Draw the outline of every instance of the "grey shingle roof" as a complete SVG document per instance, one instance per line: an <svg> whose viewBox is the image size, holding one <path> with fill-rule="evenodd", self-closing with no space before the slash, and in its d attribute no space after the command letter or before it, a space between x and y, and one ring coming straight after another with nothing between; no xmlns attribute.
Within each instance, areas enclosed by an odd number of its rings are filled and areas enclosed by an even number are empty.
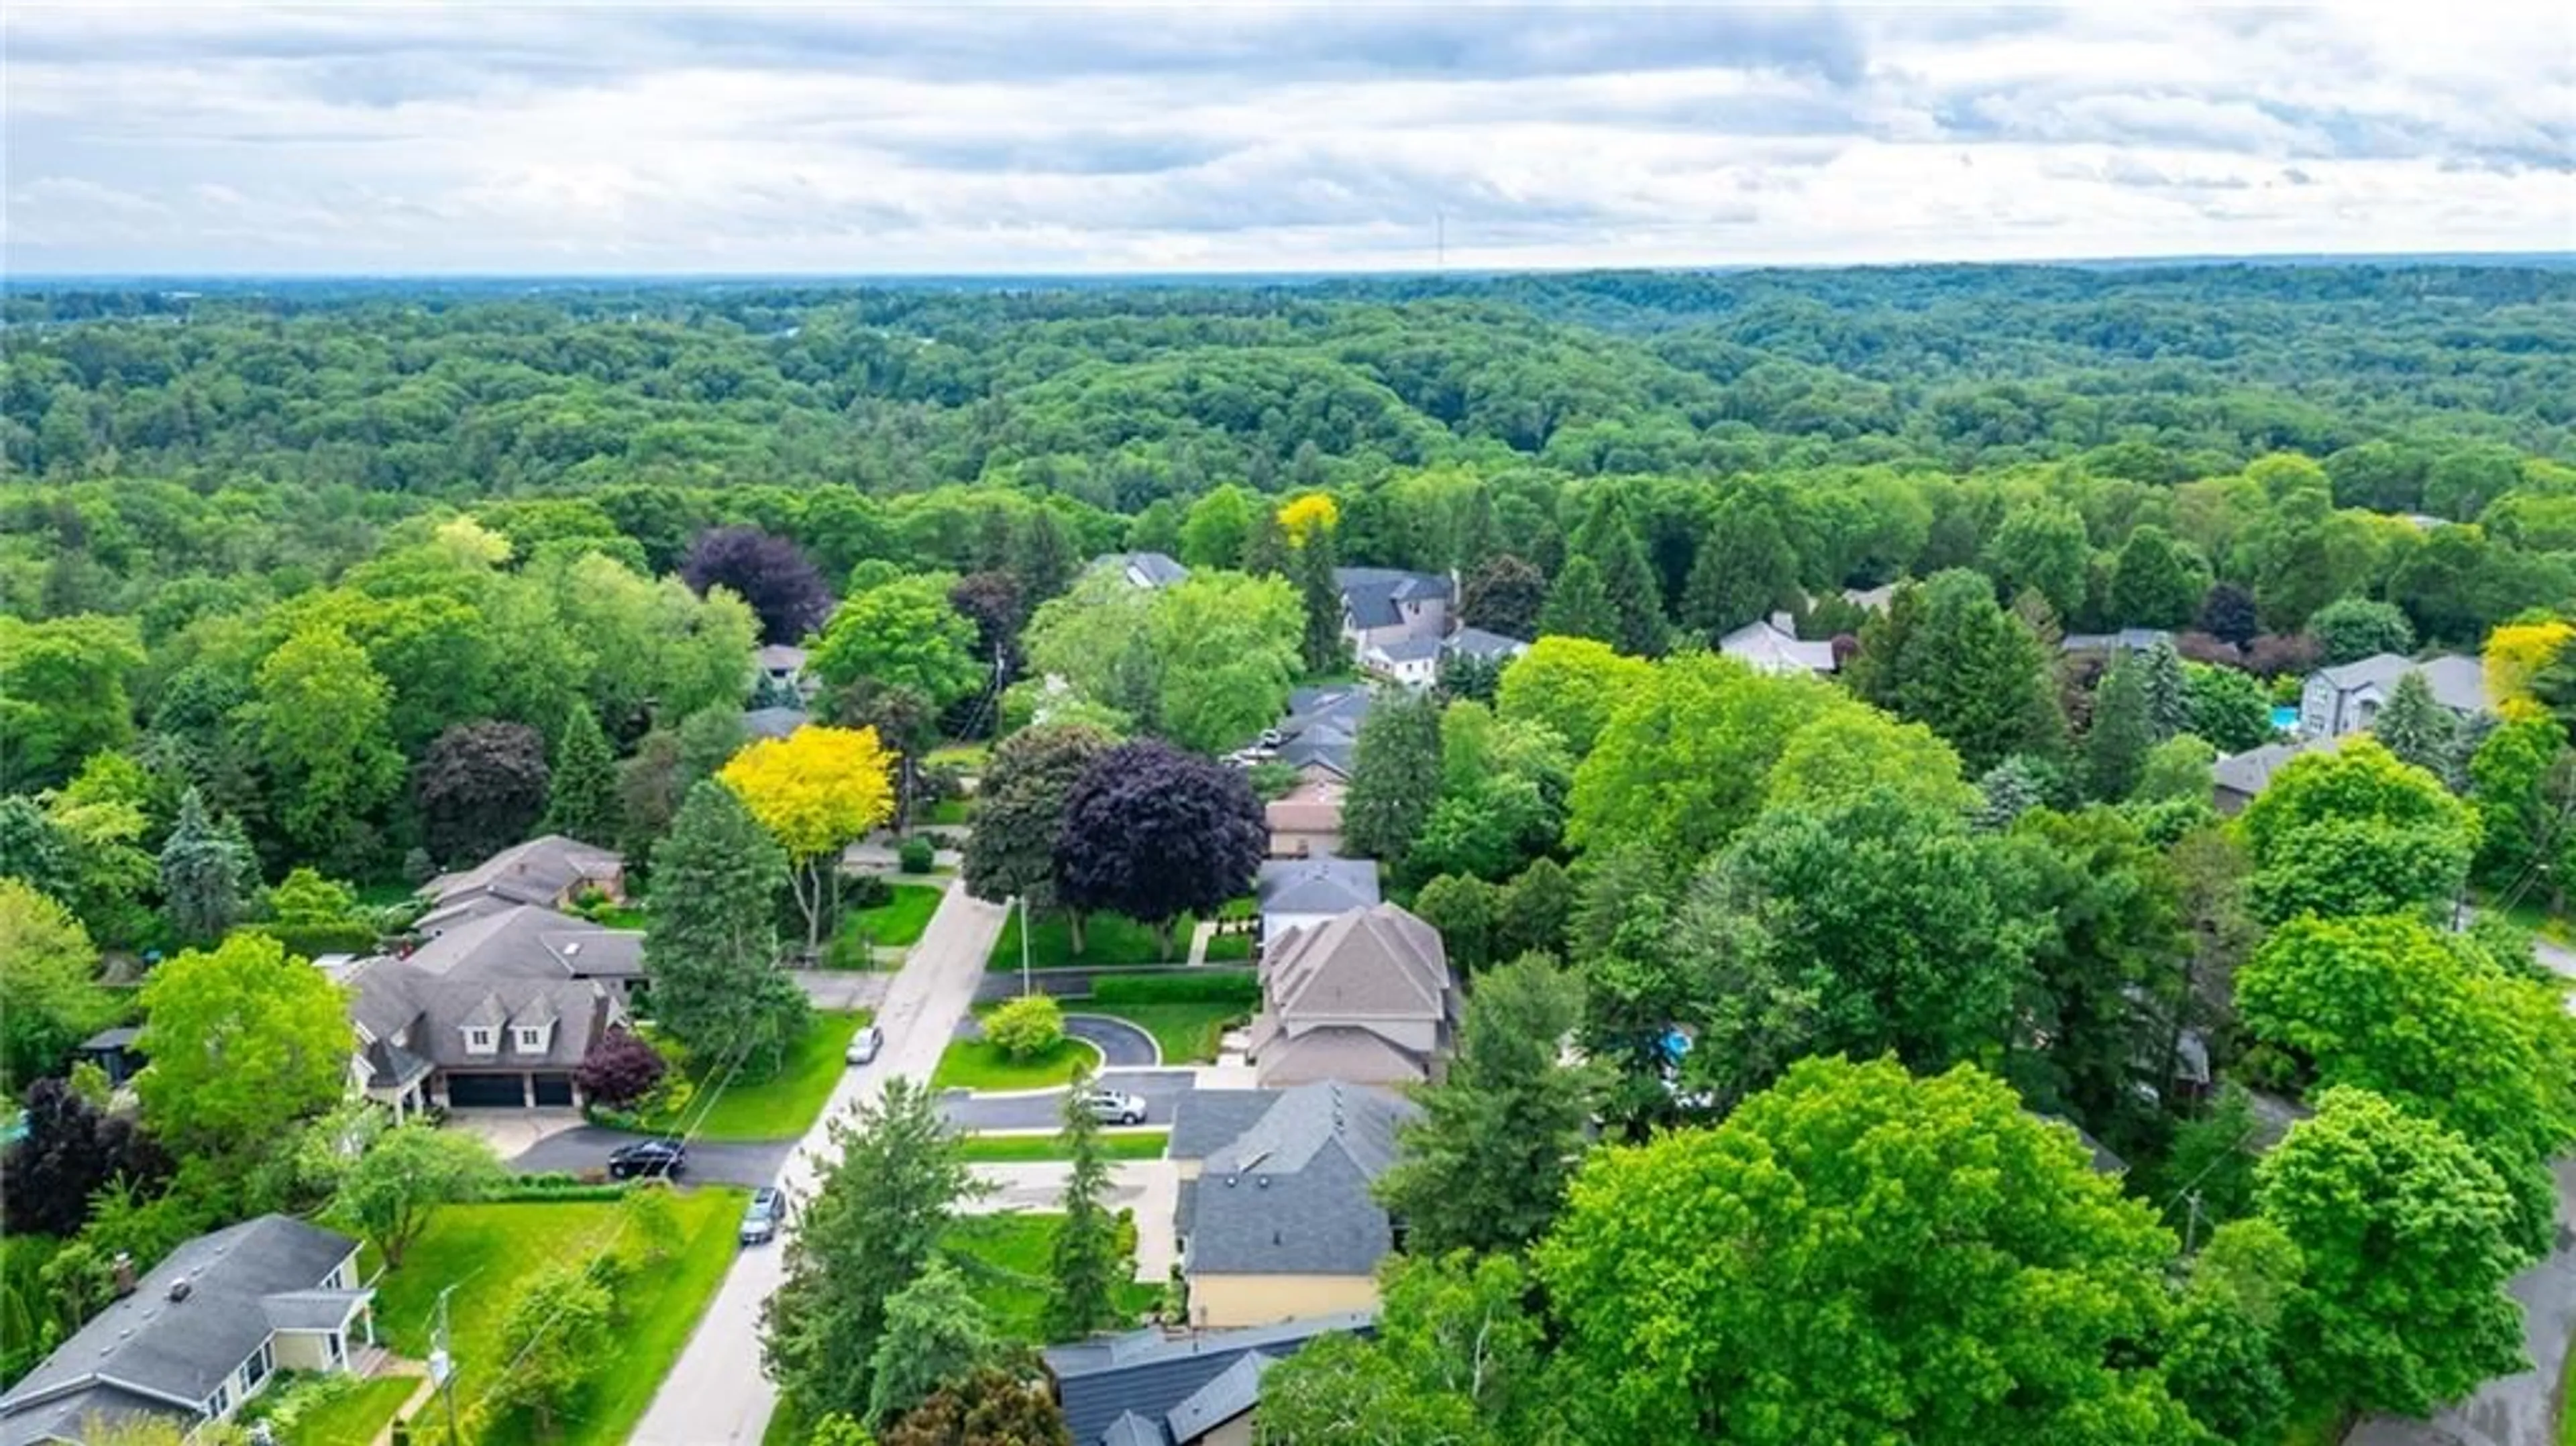
<svg viewBox="0 0 2576 1446"><path fill-rule="evenodd" d="M1358 730L1374 703L1374 693L1361 686L1299 689L1291 695L1288 715L1275 729L1283 736L1277 758L1292 767L1321 766L1347 779L1353 767Z"/></svg>
<svg viewBox="0 0 2576 1446"><path fill-rule="evenodd" d="M2123 628L2111 633L2101 634L2067 634L2061 640L2061 650L2068 653L2101 652L2142 652L2152 650L2157 644L2171 641L2171 634L2165 630L2146 628Z"/></svg>
<svg viewBox="0 0 2576 1446"><path fill-rule="evenodd" d="M0 1442L8 1446L37 1446L41 1443L79 1443L86 1440L85 1429L93 1425L112 1427L150 1416L182 1424L182 1415L168 1403L111 1386L93 1386L64 1394L0 1419Z"/></svg>
<svg viewBox="0 0 2576 1446"><path fill-rule="evenodd" d="M2212 766L2212 780L2215 787L2250 798L2263 792L2274 775L2291 760L2311 752L2331 752L2340 748L2345 738L2339 735L2266 745L2216 760Z"/></svg>
<svg viewBox="0 0 2576 1446"><path fill-rule="evenodd" d="M367 1299L369 1292L352 1290L300 1290L267 1295L261 1299L260 1306L272 1328L281 1331L325 1331L341 1328Z"/></svg>
<svg viewBox="0 0 2576 1446"><path fill-rule="evenodd" d="M1460 628L1446 640L1445 647L1452 654L1483 659L1506 660L1527 651L1530 645L1525 641L1471 626Z"/></svg>
<svg viewBox="0 0 2576 1446"><path fill-rule="evenodd" d="M1449 580L1443 576L1380 568L1344 567L1333 570L1353 624L1361 629L1399 626L1405 621L1398 604L1415 599L1447 598L1452 594Z"/></svg>
<svg viewBox="0 0 2576 1446"><path fill-rule="evenodd" d="M376 1089L397 1089L415 1082L429 1074L433 1067L429 1061L384 1037L380 1037L366 1047L365 1056L370 1068L368 1087Z"/></svg>
<svg viewBox="0 0 2576 1446"><path fill-rule="evenodd" d="M766 707L746 711L740 716L745 736L750 739L784 739L809 722L809 715L802 709L791 707Z"/></svg>
<svg viewBox="0 0 2576 1446"><path fill-rule="evenodd" d="M1236 1139L1207 1153L1184 1225L1186 1264L1191 1273L1270 1275L1365 1275L1393 1247L1391 1222L1369 1188L1396 1157L1398 1126L1419 1111L1410 1103L1363 1088L1327 1082L1281 1091L1260 1118Z"/></svg>
<svg viewBox="0 0 2576 1446"><path fill-rule="evenodd" d="M272 1334L263 1298L312 1291L358 1248L353 1239L274 1213L186 1241L142 1278L133 1294L111 1303L0 1399L8 1442L43 1439L21 1431L20 1417L49 1400L91 1387L110 1387L144 1400L159 1398L173 1404L200 1404ZM185 1299L171 1300L173 1284L186 1281Z"/></svg>
<svg viewBox="0 0 2576 1446"><path fill-rule="evenodd" d="M1285 934L1269 943L1260 967L1269 1007L1291 1023L1312 1015L1418 1020L1445 1018L1455 986L1439 933L1421 919L1396 905L1376 903Z"/></svg>
<svg viewBox="0 0 2576 1446"><path fill-rule="evenodd" d="M1281 1096L1279 1092L1257 1089L1196 1089L1178 1096L1167 1153L1174 1160L1201 1160L1235 1140L1254 1125Z"/></svg>
<svg viewBox="0 0 2576 1446"><path fill-rule="evenodd" d="M1173 1441L1189 1442L1251 1410L1259 1401L1262 1379L1279 1358L1264 1351L1252 1350L1239 1355L1236 1361L1171 1410L1166 1418L1166 1427Z"/></svg>
<svg viewBox="0 0 2576 1446"><path fill-rule="evenodd" d="M538 905L515 905L466 921L424 942L405 958L419 970L443 977L554 979L639 977L643 972L641 931L612 929Z"/></svg>
<svg viewBox="0 0 2576 1446"><path fill-rule="evenodd" d="M1441 640L1425 637L1396 638L1371 645L1368 652L1390 663L1416 662L1437 659L1445 649Z"/></svg>
<svg viewBox="0 0 2576 1446"><path fill-rule="evenodd" d="M1132 1412L1124 1412L1118 1416L1100 1438L1100 1446L1170 1446L1161 1423Z"/></svg>
<svg viewBox="0 0 2576 1446"><path fill-rule="evenodd" d="M484 895L514 903L550 903L581 882L613 876L623 868L621 855L559 834L549 834L512 846L469 868L434 877L420 892L432 902L432 914L444 913L470 895Z"/></svg>
<svg viewBox="0 0 2576 1446"><path fill-rule="evenodd" d="M2322 678L2339 693L2369 685L2390 685L2415 666L2409 659L2393 653L2379 653L2351 662L2320 669L2314 676Z"/></svg>
<svg viewBox="0 0 2576 1446"><path fill-rule="evenodd" d="M1306 858L1265 862L1260 868L1255 888L1262 914L1333 914L1378 903L1382 896L1376 861L1319 855Z"/></svg>
<svg viewBox="0 0 2576 1446"><path fill-rule="evenodd" d="M1316 1338L1339 1330L1367 1335L1374 1332L1373 1313L1351 1312L1241 1329L1170 1333L1154 1328L1044 1349L1040 1356L1057 1386L1057 1396L1075 1446L1125 1446L1134 1439L1162 1444L1161 1424L1165 1416L1252 1351L1283 1359ZM1111 1438L1108 1432L1126 1416L1134 1416L1156 1432L1142 1437Z"/></svg>
<svg viewBox="0 0 2576 1446"><path fill-rule="evenodd" d="M2426 661L2419 668L2435 700L2455 712L2472 713L2487 711L2491 706L2482 662L2478 658L2446 654Z"/></svg>
<svg viewBox="0 0 2576 1446"><path fill-rule="evenodd" d="M446 978L418 970L411 961L380 957L364 961L352 972L352 1019L376 1041L400 1041L402 1049L445 1069L567 1068L577 1065L620 1013L607 985L589 979ZM557 1017L542 1052L519 1052L505 1030L497 1036L495 1053L468 1054L461 1031L469 1023L500 1030L516 1016L534 1013L526 1022L535 1023L549 1010Z"/></svg>
<svg viewBox="0 0 2576 1446"><path fill-rule="evenodd" d="M1187 568L1169 555L1155 550L1108 554L1096 560L1094 565L1112 567L1150 588L1167 587L1186 579L1188 572Z"/></svg>

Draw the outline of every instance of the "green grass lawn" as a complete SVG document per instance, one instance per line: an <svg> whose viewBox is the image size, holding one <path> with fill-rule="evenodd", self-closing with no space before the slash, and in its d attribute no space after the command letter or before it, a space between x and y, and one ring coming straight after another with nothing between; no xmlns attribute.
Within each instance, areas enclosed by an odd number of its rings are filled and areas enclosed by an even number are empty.
<svg viewBox="0 0 2576 1446"><path fill-rule="evenodd" d="M647 912L639 903L629 903L606 906L595 911L594 921L604 928L640 931L647 927Z"/></svg>
<svg viewBox="0 0 2576 1446"><path fill-rule="evenodd" d="M935 1089L960 1088L984 1090L1024 1090L1049 1088L1066 1084L1078 1067L1098 1069L1101 1057L1096 1049L1084 1042L1067 1038L1045 1053L1030 1060L1012 1060L999 1047L986 1041L952 1041L943 1052L932 1080Z"/></svg>
<svg viewBox="0 0 2576 1446"><path fill-rule="evenodd" d="M2560 1446L2576 1446L2576 1349L2571 1349L2564 1363L2558 1397Z"/></svg>
<svg viewBox="0 0 2576 1446"><path fill-rule="evenodd" d="M1041 1325L1049 1276L1053 1235L1063 1216L1050 1213L1016 1213L965 1218L952 1226L944 1244L959 1257L974 1296L986 1307L1001 1335L1033 1344L1045 1344ZM1120 1305L1139 1320L1159 1301L1161 1290L1148 1284L1126 1283L1121 1285Z"/></svg>
<svg viewBox="0 0 2576 1446"><path fill-rule="evenodd" d="M922 821L930 825L956 827L969 825L971 813L971 801L964 798L946 798L937 801L927 811Z"/></svg>
<svg viewBox="0 0 2576 1446"><path fill-rule="evenodd" d="M366 1380L315 1409L304 1412L292 1428L278 1433L282 1446L369 1446L420 1383L420 1378L412 1376L385 1376Z"/></svg>
<svg viewBox="0 0 2576 1446"><path fill-rule="evenodd" d="M1248 962L1252 957L1252 936L1246 933L1226 933L1211 936L1205 956L1205 962Z"/></svg>
<svg viewBox="0 0 2576 1446"><path fill-rule="evenodd" d="M982 743L953 743L934 749L924 756L923 762L926 767L955 767L969 773L978 772L989 759L990 746Z"/></svg>
<svg viewBox="0 0 2576 1446"><path fill-rule="evenodd" d="M861 937L878 946L908 946L918 941L945 894L943 889L924 885L894 884L890 900L884 904L846 914L827 951L826 965L833 968L866 969L873 965L860 950Z"/></svg>
<svg viewBox="0 0 2576 1446"><path fill-rule="evenodd" d="M1053 1135L970 1135L958 1140L958 1157L970 1163L1015 1163L1051 1161L1066 1158L1058 1138ZM1106 1157L1115 1160L1147 1160L1161 1158L1169 1141L1168 1129L1104 1129L1101 1135Z"/></svg>
<svg viewBox="0 0 2576 1446"><path fill-rule="evenodd" d="M1073 953L1069 923L1061 913L1033 914L1030 935L1030 962L1033 968L1050 968L1183 962L1195 918L1185 916L1174 924L1172 957L1163 960L1149 926L1120 915L1099 912L1086 917L1086 949L1080 956ZM1019 912L1013 909L988 960L989 971L1015 970L1021 967Z"/></svg>
<svg viewBox="0 0 2576 1446"><path fill-rule="evenodd" d="M1070 1012L1095 1014L1127 1020L1152 1034L1160 1048L1163 1064L1208 1063L1216 1060L1221 1034L1230 1023L1249 1018L1250 1010L1246 1006L1214 1002L1126 1003L1106 1007L1079 1000L1070 1006Z"/></svg>
<svg viewBox="0 0 2576 1446"><path fill-rule="evenodd" d="M441 1209L400 1266L380 1281L375 1316L384 1339L403 1356L426 1359L439 1290L451 1285L450 1320L461 1408L476 1402L504 1361L498 1337L517 1284L552 1266L584 1261L596 1246L615 1238L621 1206L615 1202L465 1204ZM549 1446L608 1446L626 1440L738 1250L736 1231L748 1192L732 1188L698 1187L681 1191L676 1202L684 1242L670 1259L635 1271L620 1291L616 1348ZM534 1437L532 1424L517 1420L488 1432L483 1446L515 1446Z"/></svg>
<svg viewBox="0 0 2576 1446"><path fill-rule="evenodd" d="M812 1126L846 1069L845 1051L853 1035L872 1016L866 1011L816 1011L812 1013L807 1030L776 1075L756 1081L739 1075L709 1109L702 1096L692 1102L683 1118L648 1121L654 1131L680 1130L695 1122L697 1138L711 1140L758 1140L798 1138Z"/></svg>

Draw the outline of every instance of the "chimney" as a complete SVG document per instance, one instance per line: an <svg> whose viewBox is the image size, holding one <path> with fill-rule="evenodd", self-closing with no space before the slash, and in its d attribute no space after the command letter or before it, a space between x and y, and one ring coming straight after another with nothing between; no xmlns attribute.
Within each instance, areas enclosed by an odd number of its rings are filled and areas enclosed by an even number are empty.
<svg viewBox="0 0 2576 1446"><path fill-rule="evenodd" d="M192 1291L192 1285L184 1276L172 1282L168 1290L168 1299L173 1303L183 1302L188 1299Z"/></svg>
<svg viewBox="0 0 2576 1446"><path fill-rule="evenodd" d="M113 1292L116 1297L122 1298L133 1294L137 1287L137 1279L131 1255L127 1252L120 1251L112 1258Z"/></svg>

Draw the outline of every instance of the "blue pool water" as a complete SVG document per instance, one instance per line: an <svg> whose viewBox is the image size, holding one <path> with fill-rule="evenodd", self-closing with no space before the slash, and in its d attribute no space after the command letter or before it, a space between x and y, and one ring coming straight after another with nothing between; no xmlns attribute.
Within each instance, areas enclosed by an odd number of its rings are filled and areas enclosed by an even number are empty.
<svg viewBox="0 0 2576 1446"><path fill-rule="evenodd" d="M2271 711L2271 721L2274 728L2284 732L2295 730L2299 721L2299 711L2295 706L2275 706Z"/></svg>

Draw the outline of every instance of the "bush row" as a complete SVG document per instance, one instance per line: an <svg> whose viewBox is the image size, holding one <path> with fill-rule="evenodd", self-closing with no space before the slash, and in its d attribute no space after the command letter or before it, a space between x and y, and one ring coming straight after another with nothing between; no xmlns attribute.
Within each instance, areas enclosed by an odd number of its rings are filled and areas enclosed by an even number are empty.
<svg viewBox="0 0 2576 1446"><path fill-rule="evenodd" d="M1251 1005L1260 1002L1260 985L1252 970L1226 970L1201 967L1172 972L1104 975L1094 978L1090 1001L1100 1005L1199 1002Z"/></svg>

